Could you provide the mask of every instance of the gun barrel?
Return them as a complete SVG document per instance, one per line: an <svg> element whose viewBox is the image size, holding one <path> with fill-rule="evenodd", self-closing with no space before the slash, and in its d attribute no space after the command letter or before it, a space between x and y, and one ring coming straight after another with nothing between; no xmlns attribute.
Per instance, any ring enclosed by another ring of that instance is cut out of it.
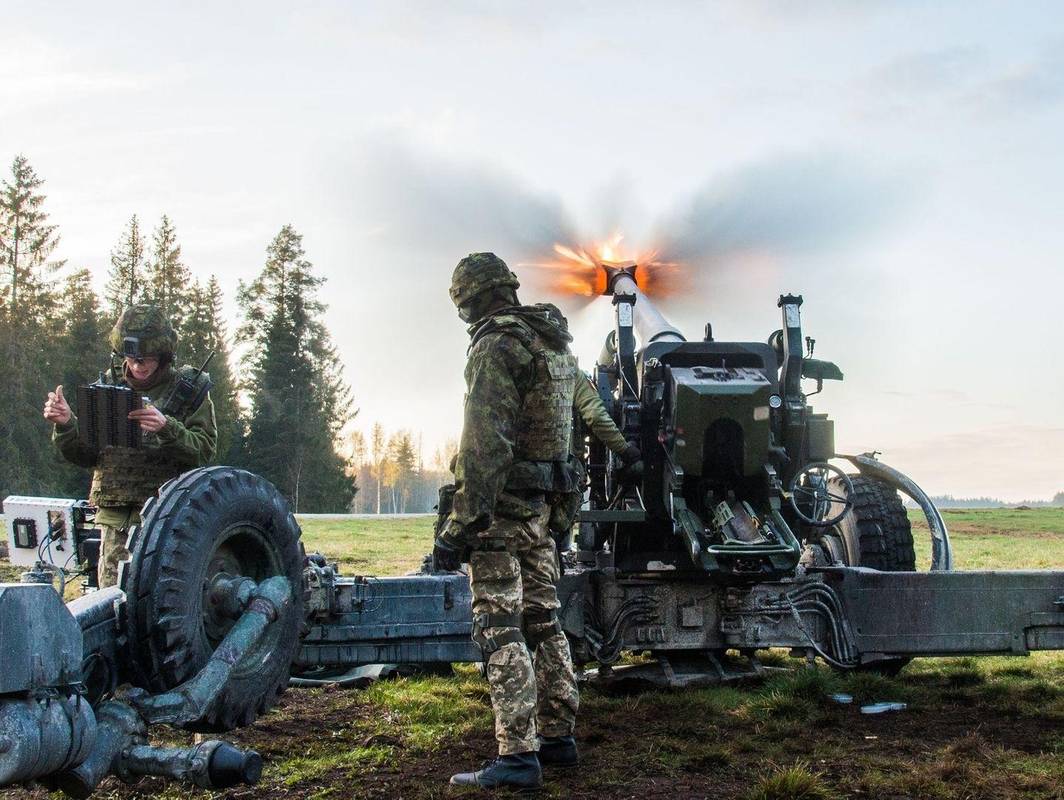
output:
<svg viewBox="0 0 1064 800"><path fill-rule="evenodd" d="M633 275L626 271L612 274L608 292L613 295L633 295L636 299L633 308L633 326L642 346L645 347L653 342L664 341L685 342L685 338L679 330L668 321L638 287Z"/></svg>

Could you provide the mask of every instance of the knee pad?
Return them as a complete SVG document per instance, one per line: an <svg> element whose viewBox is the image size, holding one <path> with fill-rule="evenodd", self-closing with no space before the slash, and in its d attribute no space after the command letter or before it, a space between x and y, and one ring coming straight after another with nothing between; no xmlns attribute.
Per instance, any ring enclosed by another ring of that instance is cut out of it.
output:
<svg viewBox="0 0 1064 800"><path fill-rule="evenodd" d="M499 614L485 613L474 615L472 637L473 641L480 646L485 658L489 658L491 654L507 644L514 643L526 644L526 640L521 630L521 616L514 614ZM490 636L484 633L486 629L499 629L498 633Z"/></svg>
<svg viewBox="0 0 1064 800"><path fill-rule="evenodd" d="M531 652L535 652L543 642L557 635L563 634L563 629L558 619L556 609L548 610L525 610L523 614L522 625L525 635L525 639Z"/></svg>

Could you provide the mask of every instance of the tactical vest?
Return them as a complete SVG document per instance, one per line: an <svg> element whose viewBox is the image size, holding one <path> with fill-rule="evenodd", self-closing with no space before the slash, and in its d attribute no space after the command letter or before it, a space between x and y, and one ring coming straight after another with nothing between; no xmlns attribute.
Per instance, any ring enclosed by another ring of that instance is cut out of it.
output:
<svg viewBox="0 0 1064 800"><path fill-rule="evenodd" d="M514 447L514 462L509 471L505 487L512 491L569 491L573 480L568 462L572 427L573 399L578 368L576 358L566 350L556 350L518 315L504 315L493 318L492 331L503 330L517 336L533 357L533 376L525 394L517 423Z"/></svg>
<svg viewBox="0 0 1064 800"><path fill-rule="evenodd" d="M161 451L156 437L146 435L141 448L108 447L98 453L89 495L90 503L98 507L132 506L139 509L147 499L155 494L162 484L188 470L189 464L177 460ZM187 399L188 391L180 391L182 381L209 388L210 380L208 373L197 373L193 368L184 367L174 373L170 382L154 387L150 393L157 395L155 406L163 413L183 422L195 411L206 395L205 390L195 405ZM108 383L125 383L112 372Z"/></svg>
<svg viewBox="0 0 1064 800"><path fill-rule="evenodd" d="M530 349L534 357L534 376L532 384L526 393L516 433L515 458L530 461L564 462L568 460L571 439L573 396L575 385L577 365L576 359L568 352L548 349L538 336Z"/></svg>
<svg viewBox="0 0 1064 800"><path fill-rule="evenodd" d="M139 509L149 497L153 496L162 484L186 471L189 465L163 455L157 448L146 448L138 449L119 447L109 447L99 453L90 489L89 500L92 505L99 507L133 506Z"/></svg>

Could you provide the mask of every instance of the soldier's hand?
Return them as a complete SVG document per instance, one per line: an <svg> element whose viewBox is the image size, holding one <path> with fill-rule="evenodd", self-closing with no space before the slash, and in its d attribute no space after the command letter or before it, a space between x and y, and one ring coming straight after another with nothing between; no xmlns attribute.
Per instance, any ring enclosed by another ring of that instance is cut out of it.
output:
<svg viewBox="0 0 1064 800"><path fill-rule="evenodd" d="M71 410L63 394L63 386L59 384L54 392L49 392L44 408L43 415L46 420L55 424L64 425L70 422L72 414Z"/></svg>
<svg viewBox="0 0 1064 800"><path fill-rule="evenodd" d="M433 558L434 568L439 571L456 571L467 558L468 546L462 526L457 524L452 518L448 518L434 539Z"/></svg>
<svg viewBox="0 0 1064 800"><path fill-rule="evenodd" d="M633 486L642 480L644 469L641 452L635 444L631 443L620 457L621 467L617 472L618 481L625 486Z"/></svg>
<svg viewBox="0 0 1064 800"><path fill-rule="evenodd" d="M641 450L634 443L630 443L625 451L621 455L621 459L625 465L631 465L642 460Z"/></svg>
<svg viewBox="0 0 1064 800"><path fill-rule="evenodd" d="M434 568L438 571L456 571L461 566L464 548L457 546L443 538L437 537L434 542L433 555Z"/></svg>
<svg viewBox="0 0 1064 800"><path fill-rule="evenodd" d="M644 465L641 460L624 466L618 471L617 476L618 481L624 486L629 487L638 484L642 481L644 470Z"/></svg>
<svg viewBox="0 0 1064 800"><path fill-rule="evenodd" d="M148 433L156 433L162 429L167 423L167 419L165 415L155 407L153 406L131 411L128 415L129 419L139 422L142 431Z"/></svg>

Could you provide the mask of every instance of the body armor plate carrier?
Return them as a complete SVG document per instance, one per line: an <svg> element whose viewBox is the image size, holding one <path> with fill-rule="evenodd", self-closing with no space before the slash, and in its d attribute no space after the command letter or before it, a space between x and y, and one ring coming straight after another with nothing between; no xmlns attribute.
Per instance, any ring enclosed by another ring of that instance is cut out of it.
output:
<svg viewBox="0 0 1064 800"><path fill-rule="evenodd" d="M108 447L98 453L89 496L90 503L98 507L113 507L132 506L139 509L148 498L155 494L161 485L188 470L191 466L160 451L156 437L145 435L142 448ZM183 422L196 411L207 395L211 385L210 376L189 366L174 371L170 381L159 386L152 392L161 391L155 405L164 414ZM124 384L112 371L106 382Z"/></svg>
<svg viewBox="0 0 1064 800"><path fill-rule="evenodd" d="M578 368L576 358L565 349L559 350L552 346L517 314L506 314L493 318L491 331L501 330L516 336L533 356L533 376L524 398L515 434L514 461L509 471L506 486L507 491L525 492L530 491L555 492L571 491L574 477L568 463L571 441L573 399Z"/></svg>

